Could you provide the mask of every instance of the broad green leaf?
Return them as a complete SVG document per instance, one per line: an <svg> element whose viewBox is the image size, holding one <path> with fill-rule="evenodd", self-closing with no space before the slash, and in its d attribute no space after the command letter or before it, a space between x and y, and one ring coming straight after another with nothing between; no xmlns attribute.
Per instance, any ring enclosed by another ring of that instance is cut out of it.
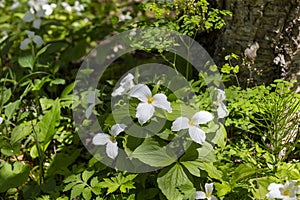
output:
<svg viewBox="0 0 300 200"><path fill-rule="evenodd" d="M248 164L242 164L237 167L234 172L232 176L231 182L234 184L238 182L238 181L254 174L257 172L257 169L253 166L251 164L247 163Z"/></svg>
<svg viewBox="0 0 300 200"><path fill-rule="evenodd" d="M100 183L100 187L104 188L108 188L107 193L108 194L109 194L116 191L119 187L119 184L117 182L113 182L111 179L105 178L103 179L104 181Z"/></svg>
<svg viewBox="0 0 300 200"><path fill-rule="evenodd" d="M32 132L32 125L30 124L22 124L20 125L15 127L12 132L11 137L11 143L13 144L21 141L22 140Z"/></svg>
<svg viewBox="0 0 300 200"><path fill-rule="evenodd" d="M182 200L183 198L183 194L177 189L181 186L185 185L189 185L193 188L193 184L188 177L184 170L180 164L175 164L171 167L169 167L162 170L159 174L157 179L158 185L159 188L166 197L171 200Z"/></svg>
<svg viewBox="0 0 300 200"><path fill-rule="evenodd" d="M190 106L186 105L183 103L171 102L172 111L171 113L165 112L167 120L172 121L176 120L178 117L182 116L190 118L197 112L198 112L198 110Z"/></svg>
<svg viewBox="0 0 300 200"><path fill-rule="evenodd" d="M213 148L209 143L205 142L204 142L202 146L202 147L197 149L198 153L198 160L204 162L215 162L216 160L216 158L215 153Z"/></svg>
<svg viewBox="0 0 300 200"><path fill-rule="evenodd" d="M223 149L224 147L225 149L226 141L227 134L226 130L223 125L220 125L220 127L216 132L216 134L212 141L215 145L216 144Z"/></svg>
<svg viewBox="0 0 300 200"><path fill-rule="evenodd" d="M5 107L5 114L7 118L7 120L11 119L12 115L15 114L16 110L19 109L20 101L21 100L18 100L12 103L7 104Z"/></svg>
<svg viewBox="0 0 300 200"><path fill-rule="evenodd" d="M89 200L93 198L92 197L91 189L87 187L85 188L84 189L82 195L83 196L85 200Z"/></svg>
<svg viewBox="0 0 300 200"><path fill-rule="evenodd" d="M252 193L256 200L257 199L264 199L264 198L268 192L268 186L272 183L276 182L276 179L273 177L264 177L260 178L257 178L250 180L251 183L257 185L258 187L253 190Z"/></svg>
<svg viewBox="0 0 300 200"><path fill-rule="evenodd" d="M60 98L65 98L73 91L75 84L75 82L72 83L65 87L65 88L62 92L60 96Z"/></svg>
<svg viewBox="0 0 300 200"><path fill-rule="evenodd" d="M30 167L18 161L14 163L13 166L8 163L5 162L3 163L1 168L0 169L0 193L7 191L9 188L13 188L17 187L21 185L28 179L30 171Z"/></svg>
<svg viewBox="0 0 300 200"><path fill-rule="evenodd" d="M82 174L82 179L86 184L88 180L93 176L94 172L95 171L84 171Z"/></svg>
<svg viewBox="0 0 300 200"><path fill-rule="evenodd" d="M217 195L220 197L224 196L230 192L231 192L231 187L229 183L224 181L221 182L223 183L214 183L214 185L217 191Z"/></svg>
<svg viewBox="0 0 300 200"><path fill-rule="evenodd" d="M185 162L181 162L181 163L191 174L195 176L200 177L200 170L201 166L203 169L203 163L202 163L198 161L183 161Z"/></svg>
<svg viewBox="0 0 300 200"><path fill-rule="evenodd" d="M70 199L74 199L76 197L80 196L80 194L82 194L84 187L85 189L85 184L78 184L74 186L73 187L71 191L71 195Z"/></svg>
<svg viewBox="0 0 300 200"><path fill-rule="evenodd" d="M208 173L209 177L219 180L222 180L222 175L223 175L222 171L218 170L213 164L214 163L203 163L204 167L204 170Z"/></svg>
<svg viewBox="0 0 300 200"><path fill-rule="evenodd" d="M11 94L11 89L9 89L11 88L7 89L4 91L0 91L1 98L0 99L0 104L3 105L10 99L12 92Z"/></svg>
<svg viewBox="0 0 300 200"><path fill-rule="evenodd" d="M171 164L177 160L177 158L175 154L167 152L165 147L161 147L159 146L157 141L152 140L154 139L148 138L150 139L145 139L145 141L138 147L132 152L131 157L136 158L148 165L155 167L162 167L167 166Z"/></svg>
<svg viewBox="0 0 300 200"><path fill-rule="evenodd" d="M31 53L27 53L29 54L22 55L18 58L18 62L22 67L27 68L31 68L29 69L33 70L34 59Z"/></svg>

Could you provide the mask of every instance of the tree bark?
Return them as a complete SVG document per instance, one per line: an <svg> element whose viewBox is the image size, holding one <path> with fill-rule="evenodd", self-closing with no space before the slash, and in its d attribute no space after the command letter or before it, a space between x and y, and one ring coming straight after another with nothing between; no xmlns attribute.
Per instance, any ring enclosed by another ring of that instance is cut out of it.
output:
<svg viewBox="0 0 300 200"><path fill-rule="evenodd" d="M298 87L300 82L300 0L215 0L214 3L220 9L230 10L234 15L225 19L226 23L225 27L217 37L213 54L215 62L221 66L224 62L224 57L231 53L239 54L244 60L239 63L242 67L240 74L246 83L248 79L253 79L253 84L270 84L274 79L281 78L288 80L298 80ZM252 47L255 47L256 42L259 46L256 52L251 51Z"/></svg>

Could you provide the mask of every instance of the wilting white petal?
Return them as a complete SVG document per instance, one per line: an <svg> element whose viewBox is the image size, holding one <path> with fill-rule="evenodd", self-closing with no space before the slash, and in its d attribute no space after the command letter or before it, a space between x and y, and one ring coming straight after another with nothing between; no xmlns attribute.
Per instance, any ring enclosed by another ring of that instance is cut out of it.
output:
<svg viewBox="0 0 300 200"><path fill-rule="evenodd" d="M29 44L30 42L31 44L31 40L28 38L27 38L23 40L20 45L20 49L23 50L27 49Z"/></svg>
<svg viewBox="0 0 300 200"><path fill-rule="evenodd" d="M205 193L201 191L197 191L196 194L196 199L205 199L206 198L206 194Z"/></svg>
<svg viewBox="0 0 300 200"><path fill-rule="evenodd" d="M130 73L129 73L121 80L120 85L126 85L128 83L132 82L134 78L134 76Z"/></svg>
<svg viewBox="0 0 300 200"><path fill-rule="evenodd" d="M201 111L197 112L192 118L192 120L195 124L199 125L197 124L205 124L213 119L213 115L210 113L206 111Z"/></svg>
<svg viewBox="0 0 300 200"><path fill-rule="evenodd" d="M37 29L41 29L40 28L42 21L42 20L38 18L37 20L36 18L33 22L33 27Z"/></svg>
<svg viewBox="0 0 300 200"><path fill-rule="evenodd" d="M213 188L213 183L209 183L211 184L207 183L206 182L205 187L206 194L210 194L211 195L213 191L214 187Z"/></svg>
<svg viewBox="0 0 300 200"><path fill-rule="evenodd" d="M154 110L154 106L150 104L146 103L139 103L137 107L136 117L137 117L140 124L142 125L153 116Z"/></svg>
<svg viewBox="0 0 300 200"><path fill-rule="evenodd" d="M189 129L189 134L193 141L199 144L203 144L204 140L205 142L206 137L205 132L201 129L195 126L191 126Z"/></svg>
<svg viewBox="0 0 300 200"><path fill-rule="evenodd" d="M95 145L104 145L108 143L108 142L112 142L110 140L110 136L107 134L101 133L96 134L93 138L92 143Z"/></svg>
<svg viewBox="0 0 300 200"><path fill-rule="evenodd" d="M214 89L217 90L218 93L217 96L218 101L224 101L226 98L225 93L226 92L220 89L216 88Z"/></svg>
<svg viewBox="0 0 300 200"><path fill-rule="evenodd" d="M268 188L269 192L270 191L266 196L268 198L283 198L283 196L282 196L280 191L279 188L283 188L283 185L281 184L271 183Z"/></svg>
<svg viewBox="0 0 300 200"><path fill-rule="evenodd" d="M112 93L113 98L115 96L117 96L122 95L126 93L125 90L126 89L122 86L118 87L120 88L115 89Z"/></svg>
<svg viewBox="0 0 300 200"><path fill-rule="evenodd" d="M43 41L41 37L37 35L33 38L33 40L36 44L38 48L39 47L43 44Z"/></svg>
<svg viewBox="0 0 300 200"><path fill-rule="evenodd" d="M111 134L115 136L117 136L119 133L124 131L126 127L126 125L124 124L116 124L112 126L111 130Z"/></svg>
<svg viewBox="0 0 300 200"><path fill-rule="evenodd" d="M30 13L32 12L28 12L24 15L23 20L23 21L28 22L30 22L34 20L34 14Z"/></svg>
<svg viewBox="0 0 300 200"><path fill-rule="evenodd" d="M0 124L4 123L3 122L3 118L1 116L0 118Z"/></svg>
<svg viewBox="0 0 300 200"><path fill-rule="evenodd" d="M152 97L152 94L148 86L147 86L143 84L139 84L137 85L132 88L130 92L130 96L133 97L137 98L141 101L143 102L147 102L149 97Z"/></svg>
<svg viewBox="0 0 300 200"><path fill-rule="evenodd" d="M92 104L86 109L85 114L87 119L91 116L93 108L94 108L96 104Z"/></svg>
<svg viewBox="0 0 300 200"><path fill-rule="evenodd" d="M153 100L152 104L153 106L167 110L169 113L172 112L172 109L170 105L170 102L167 101L167 99L166 95L162 94L156 94L153 96Z"/></svg>
<svg viewBox="0 0 300 200"><path fill-rule="evenodd" d="M222 103L219 103L217 110L218 118L223 118L229 114L229 111L227 109L225 104L221 102Z"/></svg>
<svg viewBox="0 0 300 200"><path fill-rule="evenodd" d="M189 119L185 117L178 117L173 123L171 129L173 131L180 131L178 130L188 129L189 127Z"/></svg>
<svg viewBox="0 0 300 200"><path fill-rule="evenodd" d="M118 153L118 149L117 142L113 142L109 141L106 146L106 152L108 156L109 157L113 159L115 159L117 157Z"/></svg>
<svg viewBox="0 0 300 200"><path fill-rule="evenodd" d="M30 36L30 38L35 36L35 33L31 31L25 30L25 31L28 36L29 38Z"/></svg>
<svg viewBox="0 0 300 200"><path fill-rule="evenodd" d="M112 96L115 96L122 95L126 93L134 87L134 83L133 80L134 78L132 74L130 73L127 75L122 79L120 83L120 87L113 91Z"/></svg>

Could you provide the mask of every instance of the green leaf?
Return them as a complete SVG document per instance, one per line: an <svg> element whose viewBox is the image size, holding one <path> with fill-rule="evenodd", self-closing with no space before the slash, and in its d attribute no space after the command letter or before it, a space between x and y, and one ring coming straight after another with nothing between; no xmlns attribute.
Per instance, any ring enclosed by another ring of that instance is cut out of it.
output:
<svg viewBox="0 0 300 200"><path fill-rule="evenodd" d="M7 118L7 120L11 119L12 115L15 114L17 109L19 109L20 101L21 100L18 100L12 103L9 103L9 104L5 106L5 114Z"/></svg>
<svg viewBox="0 0 300 200"><path fill-rule="evenodd" d="M242 164L237 167L234 172L232 176L231 182L234 184L238 182L238 181L254 174L257 172L257 169L253 166L251 164L247 163L248 164Z"/></svg>
<svg viewBox="0 0 300 200"><path fill-rule="evenodd" d="M216 160L216 158L215 153L213 148L209 143L205 142L204 142L202 146L202 147L197 149L198 153L198 158L197 160L204 162L215 162Z"/></svg>
<svg viewBox="0 0 300 200"><path fill-rule="evenodd" d="M204 165L201 162L197 161L185 161L180 163L193 175L197 177L200 177L200 167Z"/></svg>
<svg viewBox="0 0 300 200"><path fill-rule="evenodd" d="M107 193L108 194L115 192L119 187L119 184L118 183L111 180L112 179L105 178L103 179L104 181L100 183L100 186L103 188L108 188Z"/></svg>
<svg viewBox="0 0 300 200"><path fill-rule="evenodd" d="M65 98L72 92L75 85L75 82L72 83L65 87L65 88L62 92L60 96L60 98Z"/></svg>
<svg viewBox="0 0 300 200"><path fill-rule="evenodd" d="M194 108L190 106L186 105L183 103L177 103L173 102L171 103L172 111L171 113L166 112L166 116L167 120L172 121L176 120L178 117L182 116L190 118L197 112L197 109Z"/></svg>
<svg viewBox="0 0 300 200"><path fill-rule="evenodd" d="M212 141L215 145L216 144L223 149L225 148L226 142L227 133L225 127L222 125L220 125L220 127L216 132L216 134Z"/></svg>
<svg viewBox="0 0 300 200"><path fill-rule="evenodd" d="M90 188L84 188L82 195L84 198L84 199L88 200L92 199L92 195L91 190Z"/></svg>
<svg viewBox="0 0 300 200"><path fill-rule="evenodd" d="M172 152L172 153L167 152L166 148L162 147L159 146L157 141L152 140L154 139L148 138L150 139L145 139L145 141L138 147L132 152L131 157L136 158L148 165L155 167L162 167L167 166L171 164L177 160L177 159L176 155Z"/></svg>
<svg viewBox="0 0 300 200"><path fill-rule="evenodd" d="M7 191L9 188L13 188L17 187L21 185L28 179L30 171L30 167L18 161L13 164L13 168L9 163L4 162L1 167L0 170L0 193Z"/></svg>
<svg viewBox="0 0 300 200"><path fill-rule="evenodd" d="M84 187L85 189L85 184L78 184L74 186L71 191L71 195L70 199L74 199L76 197L80 196L80 195L83 191Z"/></svg>
<svg viewBox="0 0 300 200"><path fill-rule="evenodd" d="M224 196L230 192L231 192L231 187L229 183L224 181L221 182L223 183L214 183L215 187L216 188L218 197L220 197Z"/></svg>
<svg viewBox="0 0 300 200"><path fill-rule="evenodd" d="M11 89L9 88L10 89L6 89L4 92L0 91L1 96L0 101L1 105L3 105L10 99L12 92L11 94Z"/></svg>
<svg viewBox="0 0 300 200"><path fill-rule="evenodd" d="M27 68L31 68L29 69L33 70L33 67L34 59L31 53L27 53L29 54L22 55L18 58L18 62L22 67Z"/></svg>
<svg viewBox="0 0 300 200"><path fill-rule="evenodd" d="M95 171L84 171L82 174L82 178L85 183L87 183L88 180L93 176L94 172Z"/></svg>
<svg viewBox="0 0 300 200"><path fill-rule="evenodd" d="M167 198L167 199L178 200L182 200L183 198L183 193L182 195L178 188L181 186L185 185L189 185L193 188L193 184L188 177L180 164L174 164L171 168L169 167L162 170L159 174L157 179L158 187Z"/></svg>
<svg viewBox="0 0 300 200"><path fill-rule="evenodd" d="M219 180L222 180L223 173L214 166L213 163L203 163L204 167L204 170L208 173L209 177Z"/></svg>
<svg viewBox="0 0 300 200"><path fill-rule="evenodd" d="M15 127L12 132L11 137L11 143L13 144L21 141L22 140L32 132L32 126L29 124L22 124L20 125Z"/></svg>

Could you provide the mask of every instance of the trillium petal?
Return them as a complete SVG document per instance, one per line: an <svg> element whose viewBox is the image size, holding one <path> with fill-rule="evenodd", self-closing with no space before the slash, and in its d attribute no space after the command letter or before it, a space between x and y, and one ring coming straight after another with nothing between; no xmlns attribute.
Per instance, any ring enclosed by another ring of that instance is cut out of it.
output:
<svg viewBox="0 0 300 200"><path fill-rule="evenodd" d="M210 199L213 200L217 200L217 199L213 194Z"/></svg>
<svg viewBox="0 0 300 200"><path fill-rule="evenodd" d="M108 143L109 141L110 143L110 136L107 134L101 133L96 134L93 138L92 143L95 145L104 145Z"/></svg>
<svg viewBox="0 0 300 200"><path fill-rule="evenodd" d="M221 90L222 89L215 88L215 91L216 89L218 93L217 96L218 101L224 101L226 99L225 95L225 91Z"/></svg>
<svg viewBox="0 0 300 200"><path fill-rule="evenodd" d="M25 30L25 31L29 38L33 38L35 35L35 33L31 31L27 30Z"/></svg>
<svg viewBox="0 0 300 200"><path fill-rule="evenodd" d="M196 194L196 199L205 199L206 198L206 194L205 193L201 191L197 191Z"/></svg>
<svg viewBox="0 0 300 200"><path fill-rule="evenodd" d="M32 13L28 12L24 15L23 20L23 21L28 22L30 22L34 20L34 15Z"/></svg>
<svg viewBox="0 0 300 200"><path fill-rule="evenodd" d="M122 86L119 87L112 92L112 96L115 97L116 96L123 95L125 92L125 88Z"/></svg>
<svg viewBox="0 0 300 200"><path fill-rule="evenodd" d="M133 81L134 77L131 73L129 73L121 80L120 85L125 85Z"/></svg>
<svg viewBox="0 0 300 200"><path fill-rule="evenodd" d="M0 118L0 124L4 123L3 122L3 118L1 116Z"/></svg>
<svg viewBox="0 0 300 200"><path fill-rule="evenodd" d="M137 98L141 101L143 102L147 102L148 101L148 97L151 97L152 95L151 91L150 91L149 87L143 84L139 84L135 86L131 89L130 94L130 96L133 97Z"/></svg>
<svg viewBox="0 0 300 200"><path fill-rule="evenodd" d="M20 47L21 50L24 50L28 48L29 43L31 43L31 40L27 38L21 42Z"/></svg>
<svg viewBox="0 0 300 200"><path fill-rule="evenodd" d="M205 189L206 193L211 194L212 194L213 190L213 183L208 184L210 183L206 183L205 185Z"/></svg>
<svg viewBox="0 0 300 200"><path fill-rule="evenodd" d="M193 141L199 144L203 144L204 140L205 142L206 137L205 132L201 129L195 126L193 126L189 128L189 134Z"/></svg>
<svg viewBox="0 0 300 200"><path fill-rule="evenodd" d="M113 142L109 141L106 146L106 150L107 156L113 159L115 159L117 157L118 153L118 149L117 142Z"/></svg>
<svg viewBox="0 0 300 200"><path fill-rule="evenodd" d="M111 131L112 135L117 136L119 133L124 131L126 127L126 125L124 124L116 124L112 126Z"/></svg>
<svg viewBox="0 0 300 200"><path fill-rule="evenodd" d="M33 27L37 29L40 29L41 23L42 22L41 19L35 19L33 22Z"/></svg>
<svg viewBox="0 0 300 200"><path fill-rule="evenodd" d="M40 36L36 35L37 36L34 36L33 40L36 44L38 48L39 47L42 46L43 42L42 38Z"/></svg>
<svg viewBox="0 0 300 200"><path fill-rule="evenodd" d="M210 113L206 111L201 111L197 112L192 118L192 120L195 124L199 125L197 124L205 124L213 119L213 115Z"/></svg>
<svg viewBox="0 0 300 200"><path fill-rule="evenodd" d="M45 11L43 10L39 10L38 12L37 10L36 16L39 18L45 15Z"/></svg>
<svg viewBox="0 0 300 200"><path fill-rule="evenodd" d="M173 123L171 129L173 131L180 131L178 130L188 129L189 127L189 119L185 117L178 117Z"/></svg>
<svg viewBox="0 0 300 200"><path fill-rule="evenodd" d="M229 112L226 107L224 103L220 102L222 103L219 103L219 105L217 109L218 118L223 118L229 114Z"/></svg>
<svg viewBox="0 0 300 200"><path fill-rule="evenodd" d="M140 124L142 125L153 116L154 110L154 106L150 104L146 103L139 103L137 107L136 117L137 117Z"/></svg>
<svg viewBox="0 0 300 200"><path fill-rule="evenodd" d="M271 183L268 188L269 192L270 191L266 196L268 198L283 198L279 189L284 187L282 186L284 185L280 184Z"/></svg>
<svg viewBox="0 0 300 200"><path fill-rule="evenodd" d="M153 106L167 110L169 113L172 112L172 109L170 105L170 102L167 101L167 99L166 95L162 94L155 94L153 97L154 100L153 100L152 104Z"/></svg>

